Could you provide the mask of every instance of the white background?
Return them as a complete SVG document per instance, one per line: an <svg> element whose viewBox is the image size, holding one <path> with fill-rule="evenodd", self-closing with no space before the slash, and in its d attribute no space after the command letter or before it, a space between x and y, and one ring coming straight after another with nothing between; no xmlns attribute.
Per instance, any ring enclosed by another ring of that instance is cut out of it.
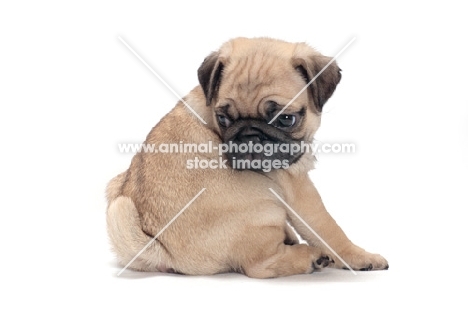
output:
<svg viewBox="0 0 468 311"><path fill-rule="evenodd" d="M468 155L468 123L466 10L455 2L445 1L439 6L425 2L381 4L374 2L301 2L293 0L279 3L250 1L210 2L163 2L82 1L73 5L63 2L3 2L0 6L0 85L1 199L0 220L2 309L7 310L44 307L50 309L156 310L188 308L223 309L327 309L386 310L435 307L456 310L466 309L466 226ZM106 234L104 189L108 180L128 167L132 156L118 153L117 144L121 142L141 142L154 124L174 106L177 100L118 40L118 35L127 40L180 95L185 95L198 83L196 71L205 56L229 39L238 36L268 36L289 41L306 41L324 54L334 56L352 37L357 39L337 60L344 76L335 94L327 104L317 139L357 143L357 153L352 155L320 155L317 167L311 174L329 210L353 241L371 251L381 253L389 260L390 270L381 272L362 272L355 276L349 272L327 269L320 273L269 280L256 280L234 274L205 277L195 277L127 272L116 278L119 269L110 252Z"/></svg>

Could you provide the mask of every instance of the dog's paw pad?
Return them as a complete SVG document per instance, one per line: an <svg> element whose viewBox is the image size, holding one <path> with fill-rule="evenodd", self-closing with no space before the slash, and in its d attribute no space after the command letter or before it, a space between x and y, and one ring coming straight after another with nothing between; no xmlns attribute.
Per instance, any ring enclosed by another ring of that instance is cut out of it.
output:
<svg viewBox="0 0 468 311"><path fill-rule="evenodd" d="M371 264L367 265L369 266L359 269L361 271L369 271L373 270L373 265Z"/></svg>
<svg viewBox="0 0 468 311"><path fill-rule="evenodd" d="M329 258L331 257L326 256L322 256L319 258L313 263L314 269L318 269L327 267L331 262L334 262Z"/></svg>

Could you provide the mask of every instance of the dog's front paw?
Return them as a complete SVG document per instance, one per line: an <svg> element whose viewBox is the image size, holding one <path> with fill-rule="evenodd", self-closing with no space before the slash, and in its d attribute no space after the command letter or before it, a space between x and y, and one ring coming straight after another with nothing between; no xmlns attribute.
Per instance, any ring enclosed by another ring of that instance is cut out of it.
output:
<svg viewBox="0 0 468 311"><path fill-rule="evenodd" d="M354 270L362 271L379 270L387 270L389 267L387 260L382 256L378 254L374 254L370 253L359 247L352 245L352 246L345 249L345 250L338 253L341 258ZM349 269L341 260L337 258L333 258L334 262L329 266L334 268Z"/></svg>

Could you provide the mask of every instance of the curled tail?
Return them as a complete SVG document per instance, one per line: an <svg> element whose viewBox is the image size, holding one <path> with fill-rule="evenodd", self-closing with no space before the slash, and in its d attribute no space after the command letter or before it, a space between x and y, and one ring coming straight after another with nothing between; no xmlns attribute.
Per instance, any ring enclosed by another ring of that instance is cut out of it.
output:
<svg viewBox="0 0 468 311"><path fill-rule="evenodd" d="M118 184L123 182L126 174L121 174L112 179L107 188L107 196L109 201L109 205L107 211L107 230L113 250L117 256L118 261L124 266L128 264L146 245L152 241L151 237L143 232L138 211L131 198L123 196L118 196L117 192ZM170 268L169 257L165 250L159 245L158 241L153 241L148 248L133 261L129 268L141 271L160 271L165 272Z"/></svg>

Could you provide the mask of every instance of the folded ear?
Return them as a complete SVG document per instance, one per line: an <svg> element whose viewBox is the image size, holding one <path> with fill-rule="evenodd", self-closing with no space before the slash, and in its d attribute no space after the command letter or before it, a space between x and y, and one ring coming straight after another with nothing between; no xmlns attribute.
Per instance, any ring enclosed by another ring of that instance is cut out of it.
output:
<svg viewBox="0 0 468 311"><path fill-rule="evenodd" d="M341 81L341 70L338 66L335 61L334 61L325 68L332 58L321 55L314 55L295 59L294 62L295 67L308 84L311 80L315 80L309 85L309 91L312 97L315 107L318 112L322 111L324 105L334 92L338 83Z"/></svg>
<svg viewBox="0 0 468 311"><path fill-rule="evenodd" d="M207 57L205 59L201 65L198 70L198 76L199 82L204 92L206 99L206 104L209 105L211 104L212 100L216 99L218 92L221 79L222 71L224 66L219 59L219 52L214 52Z"/></svg>

